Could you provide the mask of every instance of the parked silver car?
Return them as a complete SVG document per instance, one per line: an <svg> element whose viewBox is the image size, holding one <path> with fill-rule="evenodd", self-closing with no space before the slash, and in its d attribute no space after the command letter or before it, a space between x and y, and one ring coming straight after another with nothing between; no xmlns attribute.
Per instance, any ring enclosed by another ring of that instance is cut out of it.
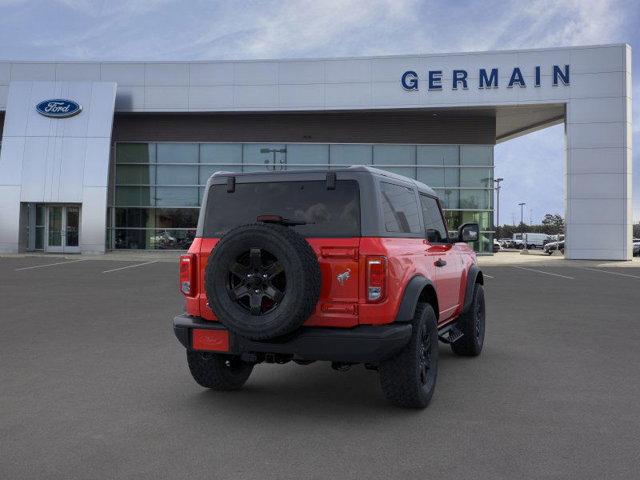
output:
<svg viewBox="0 0 640 480"><path fill-rule="evenodd" d="M556 250L560 250L561 253L564 254L564 240L560 241L552 242L550 242L544 245L543 249L544 253L546 253L550 255Z"/></svg>

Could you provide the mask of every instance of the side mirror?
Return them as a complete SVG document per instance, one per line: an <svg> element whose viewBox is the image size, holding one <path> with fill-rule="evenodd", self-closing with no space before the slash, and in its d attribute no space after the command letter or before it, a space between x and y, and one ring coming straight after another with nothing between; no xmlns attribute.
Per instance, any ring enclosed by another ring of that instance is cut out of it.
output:
<svg viewBox="0 0 640 480"><path fill-rule="evenodd" d="M466 223L461 226L458 231L458 242L474 242L479 240L480 232L479 225L476 223Z"/></svg>

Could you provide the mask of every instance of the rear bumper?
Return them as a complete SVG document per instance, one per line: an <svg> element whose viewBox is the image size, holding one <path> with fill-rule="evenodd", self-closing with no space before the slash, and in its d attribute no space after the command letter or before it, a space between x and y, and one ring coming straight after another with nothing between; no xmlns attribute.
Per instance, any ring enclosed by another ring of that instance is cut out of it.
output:
<svg viewBox="0 0 640 480"><path fill-rule="evenodd" d="M408 343L412 330L412 325L404 322L378 326L360 326L348 329L304 327L284 339L265 341L254 341L229 333L229 350L223 353L238 355L244 353L265 353L291 355L296 359L307 360L324 360L338 362L367 363L376 363L392 356ZM221 323L183 315L174 318L173 325L176 337L185 348L192 349L192 329L215 330L227 330Z"/></svg>

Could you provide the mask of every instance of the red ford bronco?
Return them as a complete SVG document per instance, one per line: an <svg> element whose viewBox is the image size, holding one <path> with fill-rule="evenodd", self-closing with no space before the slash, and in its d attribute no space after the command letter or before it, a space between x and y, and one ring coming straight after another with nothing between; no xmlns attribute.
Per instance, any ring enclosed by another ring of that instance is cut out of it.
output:
<svg viewBox="0 0 640 480"><path fill-rule="evenodd" d="M405 177L361 165L331 170L243 173L217 172L207 183L195 239L186 255L180 257L180 289L186 300L186 312L173 320L175 335L187 350L187 361L193 378L202 386L219 390L239 389L246 381L255 365L264 362L307 364L318 360L331 361L333 367L341 371L359 363L379 372L381 387L387 399L398 406L425 408L434 393L438 362L438 340L449 344L455 353L468 356L480 355L484 340L485 310L482 274L477 265L474 251L465 243L479 240L478 224L461 225L457 238L450 239L437 194L425 185Z"/></svg>

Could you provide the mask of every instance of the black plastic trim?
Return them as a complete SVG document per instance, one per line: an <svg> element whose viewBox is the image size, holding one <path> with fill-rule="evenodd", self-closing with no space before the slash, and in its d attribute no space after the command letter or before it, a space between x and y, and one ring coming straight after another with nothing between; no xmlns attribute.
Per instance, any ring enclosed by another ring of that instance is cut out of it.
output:
<svg viewBox="0 0 640 480"><path fill-rule="evenodd" d="M402 299L395 321L397 323L404 323L411 322L413 319L420 295L424 288L429 285L433 286L433 282L422 276L414 276L409 282L405 288Z"/></svg>
<svg viewBox="0 0 640 480"><path fill-rule="evenodd" d="M269 353L291 355L296 359L313 360L324 360L336 362L365 363L377 363L392 356L404 347L409 340L412 332L412 325L404 322L377 326L363 325L348 329L344 328L303 327L292 335L280 340L262 341L253 341L234 335L230 332L230 354L255 353ZM183 315L174 318L173 325L176 336L184 348L190 348L190 332L192 328L207 329L227 329L220 323Z"/></svg>
<svg viewBox="0 0 640 480"><path fill-rule="evenodd" d="M232 193L235 192L235 188L236 182L235 176L229 176L231 177L227 177L227 191L228 193Z"/></svg>
<svg viewBox="0 0 640 480"><path fill-rule="evenodd" d="M469 309L473 300L474 287L479 275L480 277L479 283L483 284L482 272L476 264L472 264L470 268L467 277L467 282L465 290L465 298L462 313L466 313Z"/></svg>
<svg viewBox="0 0 640 480"><path fill-rule="evenodd" d="M329 190L335 190L336 188L337 177L336 172L328 172L326 176L326 188Z"/></svg>

